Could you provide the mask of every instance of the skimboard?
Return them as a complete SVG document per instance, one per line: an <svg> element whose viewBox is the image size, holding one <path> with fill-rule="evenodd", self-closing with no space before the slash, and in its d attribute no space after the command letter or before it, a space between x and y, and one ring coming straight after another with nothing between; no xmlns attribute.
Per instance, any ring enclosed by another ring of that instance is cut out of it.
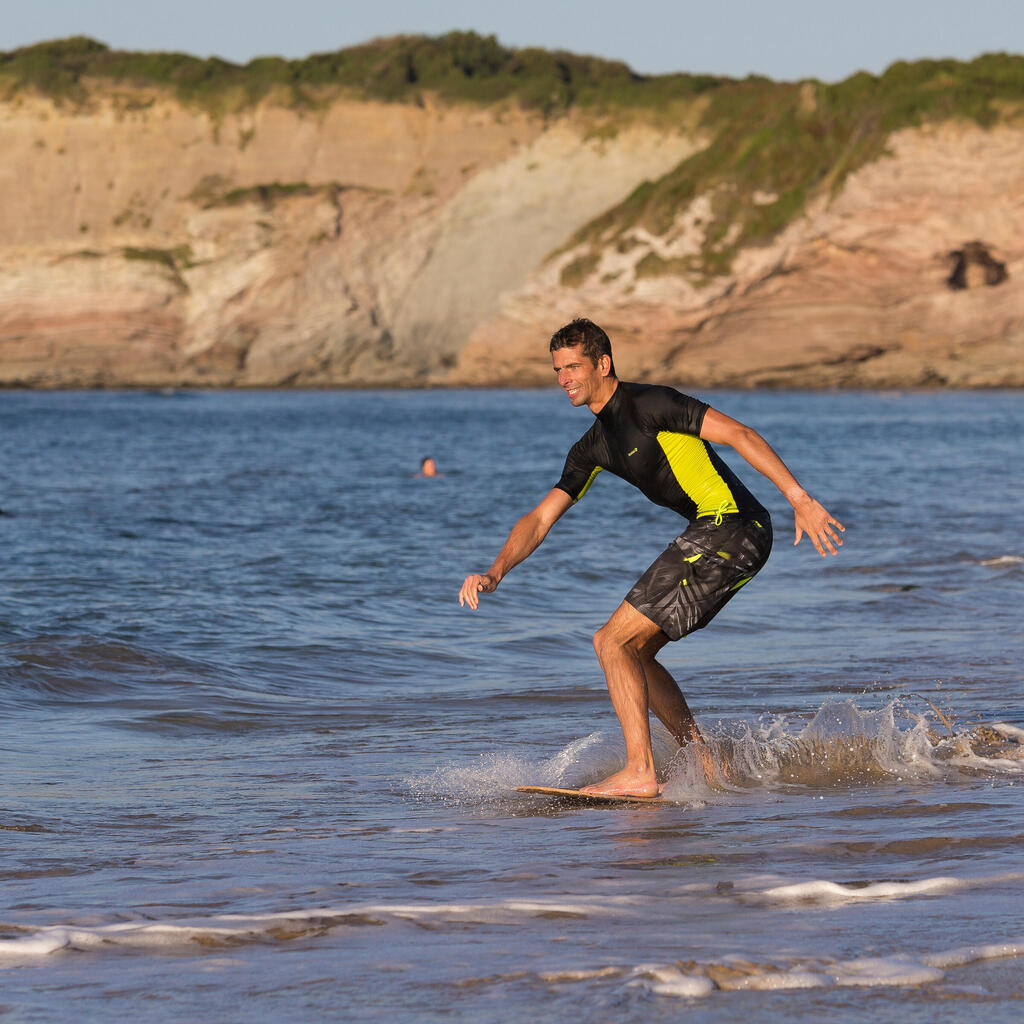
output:
<svg viewBox="0 0 1024 1024"><path fill-rule="evenodd" d="M565 802L583 805L592 804L612 804L627 805L659 803L663 799L659 796L648 797L640 796L625 796L603 795L584 793L577 789L571 789L541 786L519 786L515 791L523 793L556 797Z"/></svg>

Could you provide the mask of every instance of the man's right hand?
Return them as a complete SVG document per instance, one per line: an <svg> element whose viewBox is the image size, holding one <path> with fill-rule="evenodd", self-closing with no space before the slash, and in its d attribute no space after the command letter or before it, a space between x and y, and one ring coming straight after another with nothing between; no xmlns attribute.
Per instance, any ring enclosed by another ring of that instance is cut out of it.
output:
<svg viewBox="0 0 1024 1024"><path fill-rule="evenodd" d="M465 580L459 593L459 600L460 606L467 606L474 610L478 608L479 601L478 594L483 593L492 593L496 588L499 582L496 578L488 574L470 574Z"/></svg>

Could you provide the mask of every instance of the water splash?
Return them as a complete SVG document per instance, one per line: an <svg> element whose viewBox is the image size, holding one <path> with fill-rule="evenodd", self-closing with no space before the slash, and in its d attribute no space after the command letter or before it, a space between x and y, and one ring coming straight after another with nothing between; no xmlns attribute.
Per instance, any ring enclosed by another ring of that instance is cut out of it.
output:
<svg viewBox="0 0 1024 1024"><path fill-rule="evenodd" d="M807 721L784 715L701 727L709 743L705 752L691 745L680 749L659 722L651 725L655 759L666 800L693 806L755 789L826 789L879 784L893 780L927 782L954 770L1024 771L1024 730L1001 723L958 730L924 697L927 706L921 714L911 710L905 702L893 701L879 708L863 708L853 700L828 701ZM549 759L531 759L512 752L488 753L469 763L449 763L405 781L415 796L473 802L508 798L517 786L536 784L577 789L622 768L625 758L621 736L601 730L573 741Z"/></svg>
<svg viewBox="0 0 1024 1024"><path fill-rule="evenodd" d="M951 769L967 767L995 771L1024 771L1024 731L1005 724L959 728L927 698L919 698L927 707L919 713L911 707L917 698L908 698L873 709L861 707L851 700L825 702L806 725L782 715L761 721L755 726L744 723L722 728L715 741L728 781L737 786L833 788L873 784L893 780L925 781L942 777Z"/></svg>

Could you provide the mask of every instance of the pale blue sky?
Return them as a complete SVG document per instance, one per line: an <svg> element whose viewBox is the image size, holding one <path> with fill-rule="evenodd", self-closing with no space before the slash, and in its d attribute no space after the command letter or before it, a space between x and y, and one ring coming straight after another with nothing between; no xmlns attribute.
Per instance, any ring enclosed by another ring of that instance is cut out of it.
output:
<svg viewBox="0 0 1024 1024"><path fill-rule="evenodd" d="M379 36L406 33L440 34L451 29L473 29L511 46L539 45L623 60L639 72L693 71L741 77L751 72L787 80L811 77L834 82L860 69L878 73L895 60L948 57L967 59L992 50L1024 53L1024 0L710 0L504 0L500 3L458 0L164 0L19 0L5 4L0 26L0 50L81 33L120 49L173 50L243 63L255 56L273 54L293 58L352 45Z"/></svg>

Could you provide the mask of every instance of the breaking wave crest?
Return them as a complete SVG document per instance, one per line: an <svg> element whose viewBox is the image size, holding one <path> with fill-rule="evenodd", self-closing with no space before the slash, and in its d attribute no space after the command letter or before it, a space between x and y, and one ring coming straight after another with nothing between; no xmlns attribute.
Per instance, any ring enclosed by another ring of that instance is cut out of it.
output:
<svg viewBox="0 0 1024 1024"><path fill-rule="evenodd" d="M279 945L295 941L330 941L329 937L360 929L499 924L510 926L532 918L594 920L636 911L635 900L562 898L555 900L501 900L473 903L414 903L370 904L257 915L223 915L189 921L145 921L33 928L0 926L0 970L67 952L98 954L138 949L173 954L196 948L208 951L225 950L255 943ZM498 988L509 982L535 984L552 991L584 983L593 997L597 986L609 998L630 990L668 998L700 999L718 992L927 985L943 981L951 971L976 963L1024 956L1024 938L1014 937L967 946L912 953L845 958L803 953L751 955L736 954L665 962L598 962L569 969L461 978L459 987ZM933 888L961 888L1000 880L933 879ZM863 898L891 898L914 893L870 893ZM792 897L771 888L761 894L769 899Z"/></svg>

